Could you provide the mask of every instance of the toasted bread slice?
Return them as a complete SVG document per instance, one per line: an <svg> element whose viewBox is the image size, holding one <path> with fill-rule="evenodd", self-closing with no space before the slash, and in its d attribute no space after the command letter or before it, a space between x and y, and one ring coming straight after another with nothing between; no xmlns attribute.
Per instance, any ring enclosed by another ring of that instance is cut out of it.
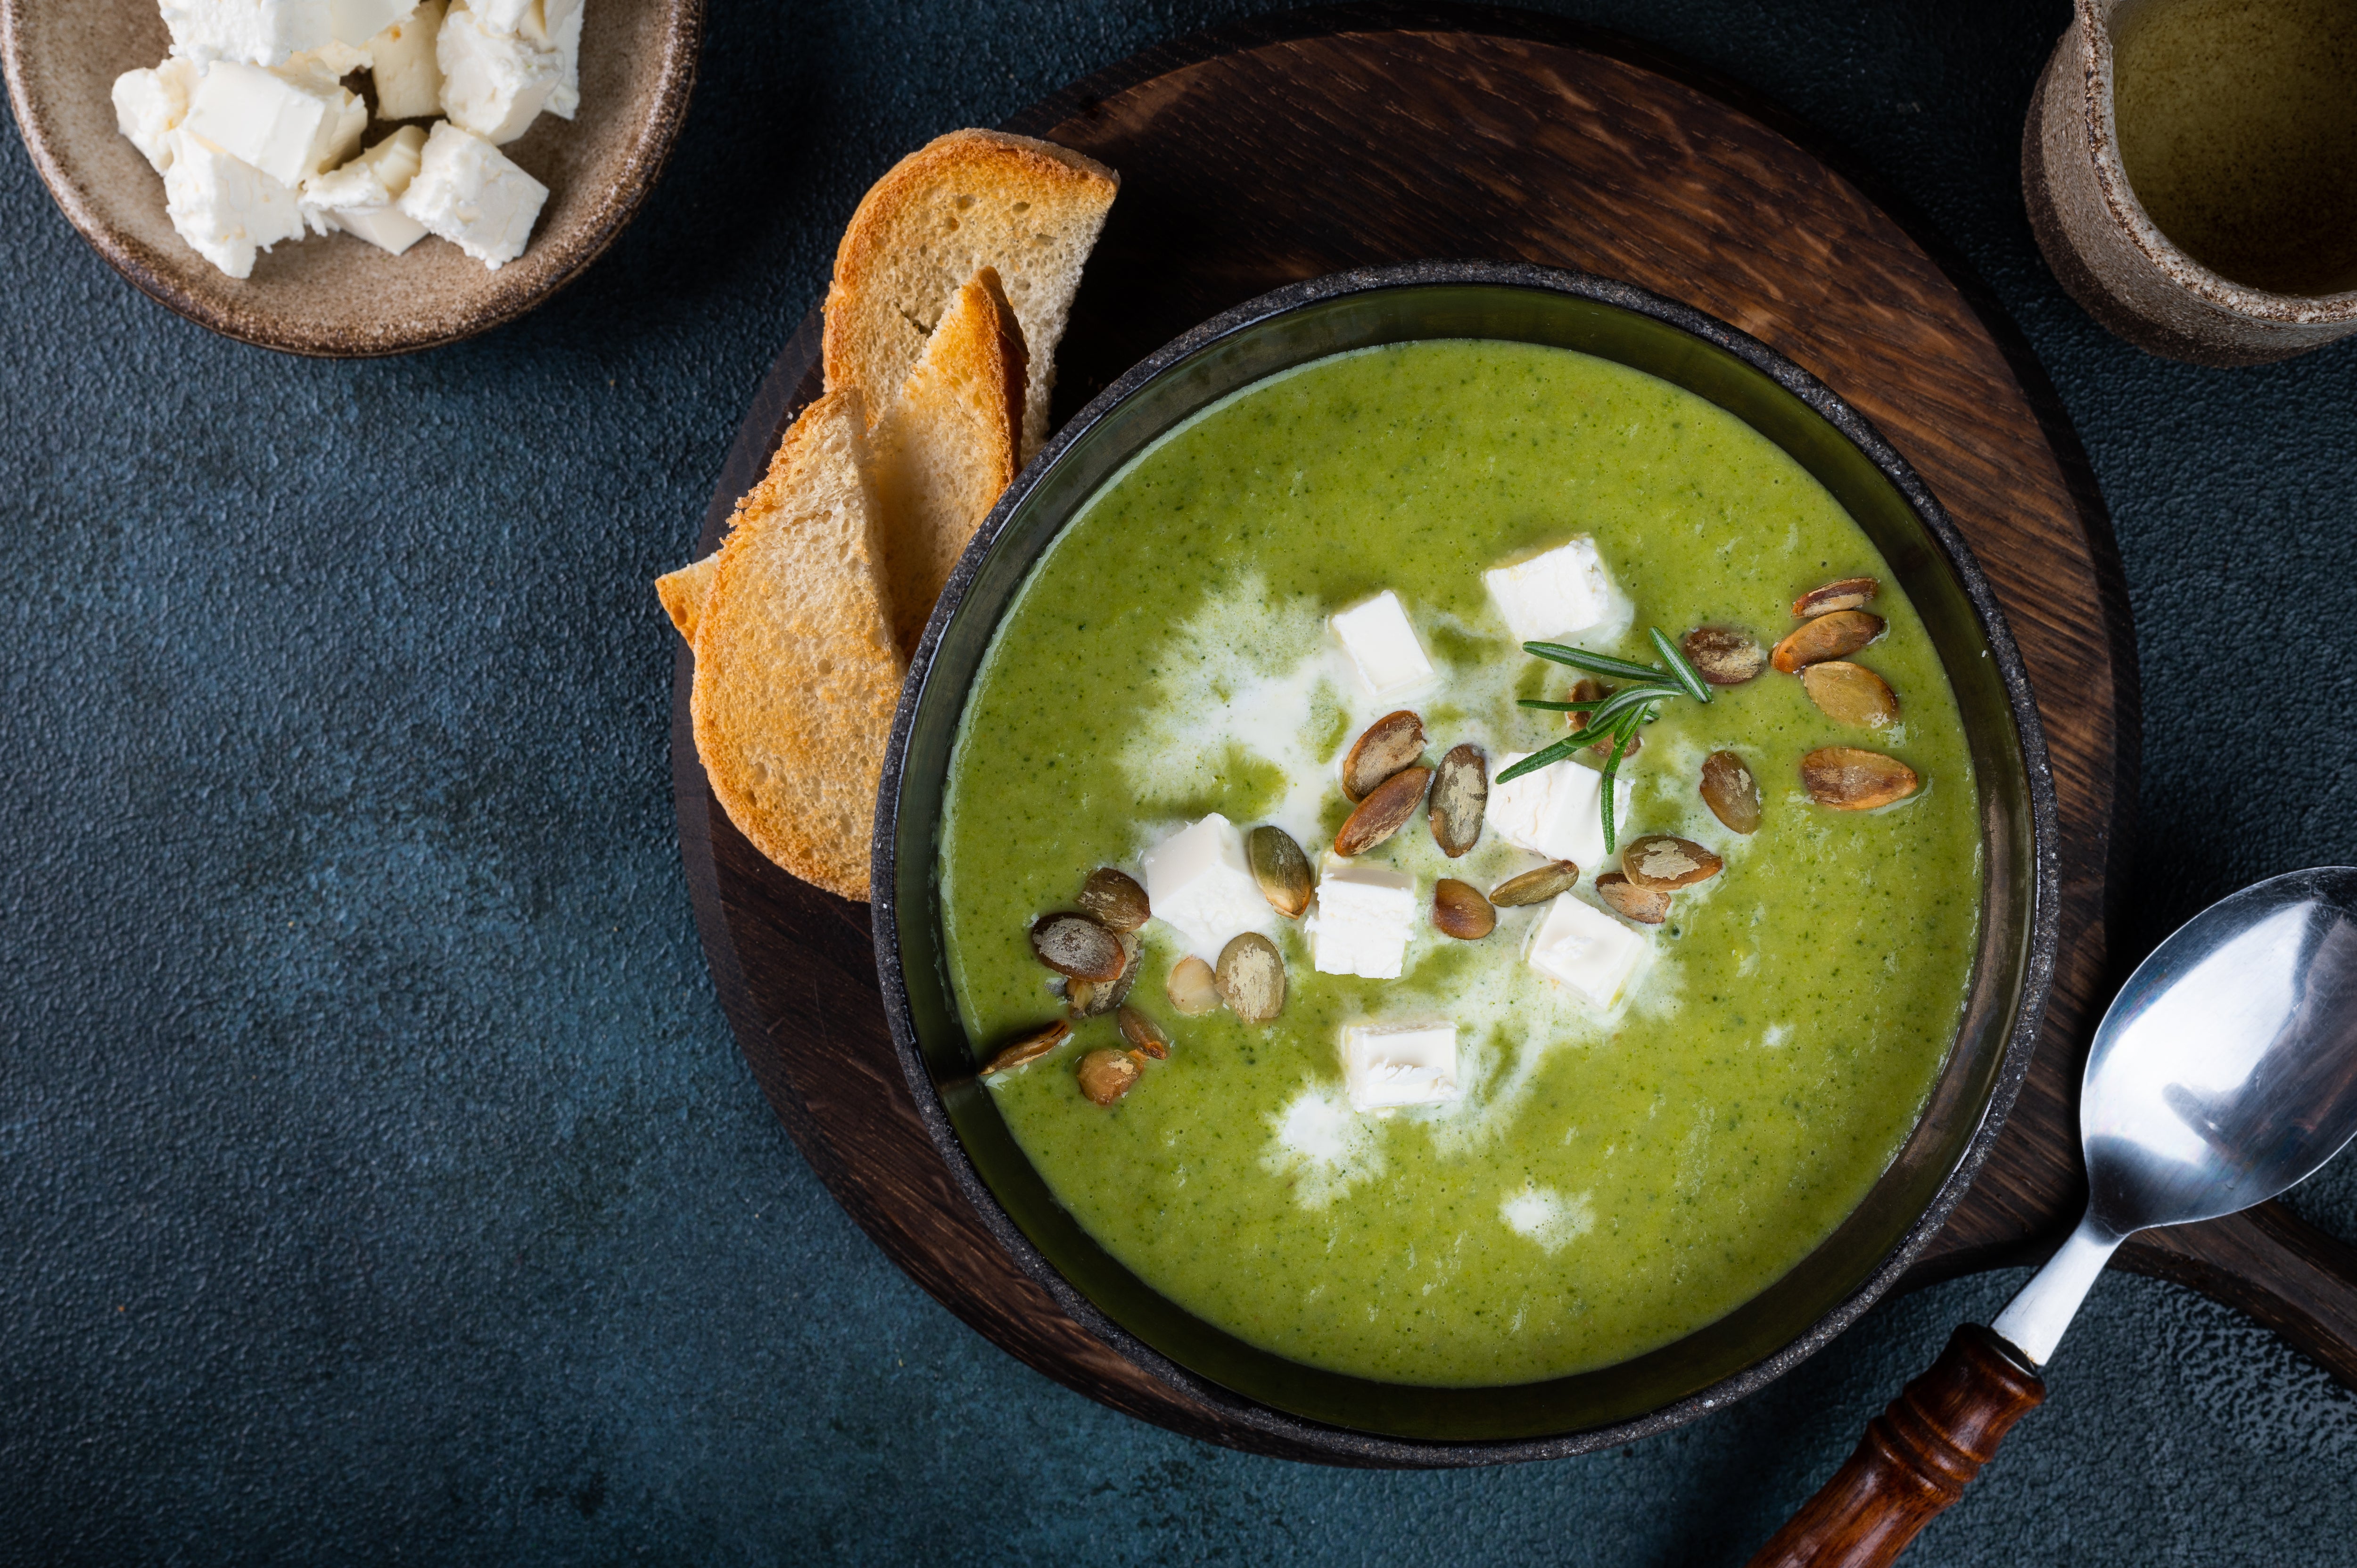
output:
<svg viewBox="0 0 2357 1568"><path fill-rule="evenodd" d="M720 554L716 551L713 554L655 579L655 587L662 604L680 634L692 647L694 642L697 620L709 592Z"/></svg>
<svg viewBox="0 0 2357 1568"><path fill-rule="evenodd" d="M886 414L956 291L982 266L996 270L1028 350L1021 458L1027 461L1045 439L1055 355L1085 263L1118 188L1118 175L1090 158L1048 143L994 132L963 129L942 135L893 166L864 198L840 243L825 309L823 362L828 389L856 388L868 399L871 423Z"/></svg>
<svg viewBox="0 0 2357 1568"><path fill-rule="evenodd" d="M967 542L1019 467L1027 357L1016 317L992 269L984 266L956 292L891 408L873 429L879 499L883 506L887 596L893 607L895 636L904 658L912 653L931 612Z"/></svg>
<svg viewBox="0 0 2357 1568"><path fill-rule="evenodd" d="M864 413L856 392L834 392L812 403L788 434L763 480L738 503L695 626L692 718L698 754L727 816L763 854L790 873L851 899L866 899L875 794L905 666L892 637Z"/></svg>

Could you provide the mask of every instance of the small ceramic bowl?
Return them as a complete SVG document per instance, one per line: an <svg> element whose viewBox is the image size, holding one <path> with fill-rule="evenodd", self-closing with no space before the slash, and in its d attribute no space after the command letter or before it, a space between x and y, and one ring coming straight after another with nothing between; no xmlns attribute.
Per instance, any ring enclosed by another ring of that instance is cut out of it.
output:
<svg viewBox="0 0 2357 1568"><path fill-rule="evenodd" d="M942 592L911 663L883 770L874 844L872 921L886 1013L921 1118L968 1200L1017 1262L1113 1350L1222 1415L1342 1463L1451 1466L1551 1457L1609 1446L1681 1424L1761 1387L1842 1331L1898 1278L1968 1186L2019 1086L2053 965L2057 894L2052 786L2027 679L1995 599L1958 532L1903 459L1846 403L1792 362L1727 325L1625 283L1529 265L1426 262L1313 279L1241 306L1158 351L1117 381L1066 425L1000 499ZM1166 1298L1113 1258L1061 1208L997 1113L951 996L935 873L941 812L952 747L971 685L997 626L1035 564L1102 485L1151 442L1227 393L1306 361L1379 343L1472 337L1575 349L1647 371L1725 407L1790 453L1838 499L1878 546L1924 620L1961 706L1979 785L1985 884L1972 982L1955 1041L1918 1125L1858 1208L1785 1277L1716 1323L1625 1363L1540 1382L1486 1388L1419 1387L1356 1378L1302 1365L1247 1344Z"/></svg>
<svg viewBox="0 0 2357 1568"><path fill-rule="evenodd" d="M2031 102L2021 150L2025 199L2040 250L2066 290L2106 329L2150 353L2221 368L2265 363L2303 353L2357 332L2357 290L2312 296L2281 294L2236 284L2195 259L2164 235L2137 199L2122 160L2115 115L2114 22L2124 0L2075 0L2075 16L2050 59Z"/></svg>
<svg viewBox="0 0 2357 1568"><path fill-rule="evenodd" d="M572 123L544 115L504 152L552 192L524 255L494 272L430 236L397 258L347 234L280 242L242 282L224 276L178 238L166 213L164 182L118 129L110 88L122 71L158 63L170 39L154 0L0 0L0 56L16 123L37 168L69 220L107 262L144 293L195 322L227 336L285 352L338 358L398 354L468 338L532 310L587 268L627 226L657 180L685 118L702 38L704 0L586 0L579 113ZM383 122L371 122L368 141L385 134Z"/></svg>

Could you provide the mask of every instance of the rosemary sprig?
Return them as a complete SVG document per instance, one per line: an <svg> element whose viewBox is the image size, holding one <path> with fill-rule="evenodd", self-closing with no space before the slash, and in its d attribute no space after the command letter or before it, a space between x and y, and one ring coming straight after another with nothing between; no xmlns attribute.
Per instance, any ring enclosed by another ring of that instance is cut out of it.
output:
<svg viewBox="0 0 2357 1568"><path fill-rule="evenodd" d="M1635 682L1600 698L1561 702L1520 698L1517 704L1524 708L1587 714L1586 727L1533 754L1498 774L1493 782L1501 785L1575 756L1579 750L1609 742L1599 786L1605 853L1616 849L1615 793L1618 769L1640 726L1656 721L1663 703L1684 697L1707 703L1713 693L1675 643L1656 627L1648 634L1662 664L1641 664L1555 643L1526 642L1523 649L1531 655L1590 673Z"/></svg>

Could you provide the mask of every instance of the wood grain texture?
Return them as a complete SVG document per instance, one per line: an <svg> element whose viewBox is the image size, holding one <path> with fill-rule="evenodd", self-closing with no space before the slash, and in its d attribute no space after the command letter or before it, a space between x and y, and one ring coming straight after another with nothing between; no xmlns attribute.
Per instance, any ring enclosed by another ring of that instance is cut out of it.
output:
<svg viewBox="0 0 2357 1568"><path fill-rule="evenodd" d="M1846 1464L1755 1556L1749 1568L1887 1568L1931 1520L1954 1503L1993 1455L2007 1430L2045 1399L2043 1381L2015 1359L1996 1335L1983 1326L1968 1325L1956 1329L1940 1359L1876 1417Z"/></svg>
<svg viewBox="0 0 2357 1568"><path fill-rule="evenodd" d="M1282 284L1355 266L1426 258L1523 260L1624 277L1733 322L1809 369L1878 424L1948 508L2000 596L2040 703L2061 807L2063 904L2057 977L2029 1083L1978 1181L1908 1277L1910 1283L2035 1258L2074 1222L2083 1197L2072 1105L2085 1039L2110 992L2106 889L2116 889L2137 760L2135 664L2124 587L2102 502L2057 400L2010 325L1962 267L1781 113L1641 47L1518 13L1347 10L1254 22L1150 51L1053 97L1009 124L1097 156L1123 173L1124 188L1076 303L1053 406L1059 423L1144 355L1211 316ZM683 854L716 984L755 1074L823 1181L892 1258L966 1321L1042 1371L1110 1404L1189 1434L1259 1451L1293 1454L1284 1441L1233 1426L1128 1365L1064 1316L989 1240L925 1138L888 1044L869 954L866 912L791 881L752 853L711 802L684 727L687 656L680 653L673 751ZM2244 1306L2335 1367L2357 1370L2357 1298L2348 1253L2279 1210L2123 1250L2121 1260ZM731 501L756 478L791 411L817 392L815 312L772 369L716 491L700 547L713 547Z"/></svg>

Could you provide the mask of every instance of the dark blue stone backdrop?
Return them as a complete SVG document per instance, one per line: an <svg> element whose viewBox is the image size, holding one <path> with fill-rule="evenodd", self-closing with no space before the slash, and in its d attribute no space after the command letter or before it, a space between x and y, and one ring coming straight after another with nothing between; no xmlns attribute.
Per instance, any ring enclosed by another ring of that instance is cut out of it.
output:
<svg viewBox="0 0 2357 1568"><path fill-rule="evenodd" d="M664 756L673 639L647 581L683 558L740 413L783 337L821 294L835 234L866 184L942 129L996 121L1083 72L1249 7L1218 4L715 4L701 87L668 180L610 256L539 314L475 342L389 363L307 363L210 338L119 283L54 211L13 136L0 146L0 1555L13 1562L756 1562L1735 1563L1837 1462L1869 1412L2018 1276L1965 1281L1891 1304L1765 1395L1660 1441L1576 1462L1470 1474L1343 1474L1201 1447L1108 1412L1006 1359L904 1280L831 1203L756 1092L712 995L680 874ZM2349 650L2357 614L2357 345L2265 370L2212 372L2151 360L2104 336L2060 291L2035 253L2017 189L2018 132L2035 73L2067 17L2062 0L1597 0L1565 9L1685 53L1816 121L1908 197L1993 285L2036 345L2084 436L2117 521L2140 634L2147 756L2127 942L2135 954L2202 902L2263 873L2357 857ZM1921 1541L1915 1564L2351 1562L2357 1398L2228 1312L2158 1283L2102 1282L2030 1418L1975 1492ZM2344 1236L2357 1235L2356 1171L2296 1200Z"/></svg>

